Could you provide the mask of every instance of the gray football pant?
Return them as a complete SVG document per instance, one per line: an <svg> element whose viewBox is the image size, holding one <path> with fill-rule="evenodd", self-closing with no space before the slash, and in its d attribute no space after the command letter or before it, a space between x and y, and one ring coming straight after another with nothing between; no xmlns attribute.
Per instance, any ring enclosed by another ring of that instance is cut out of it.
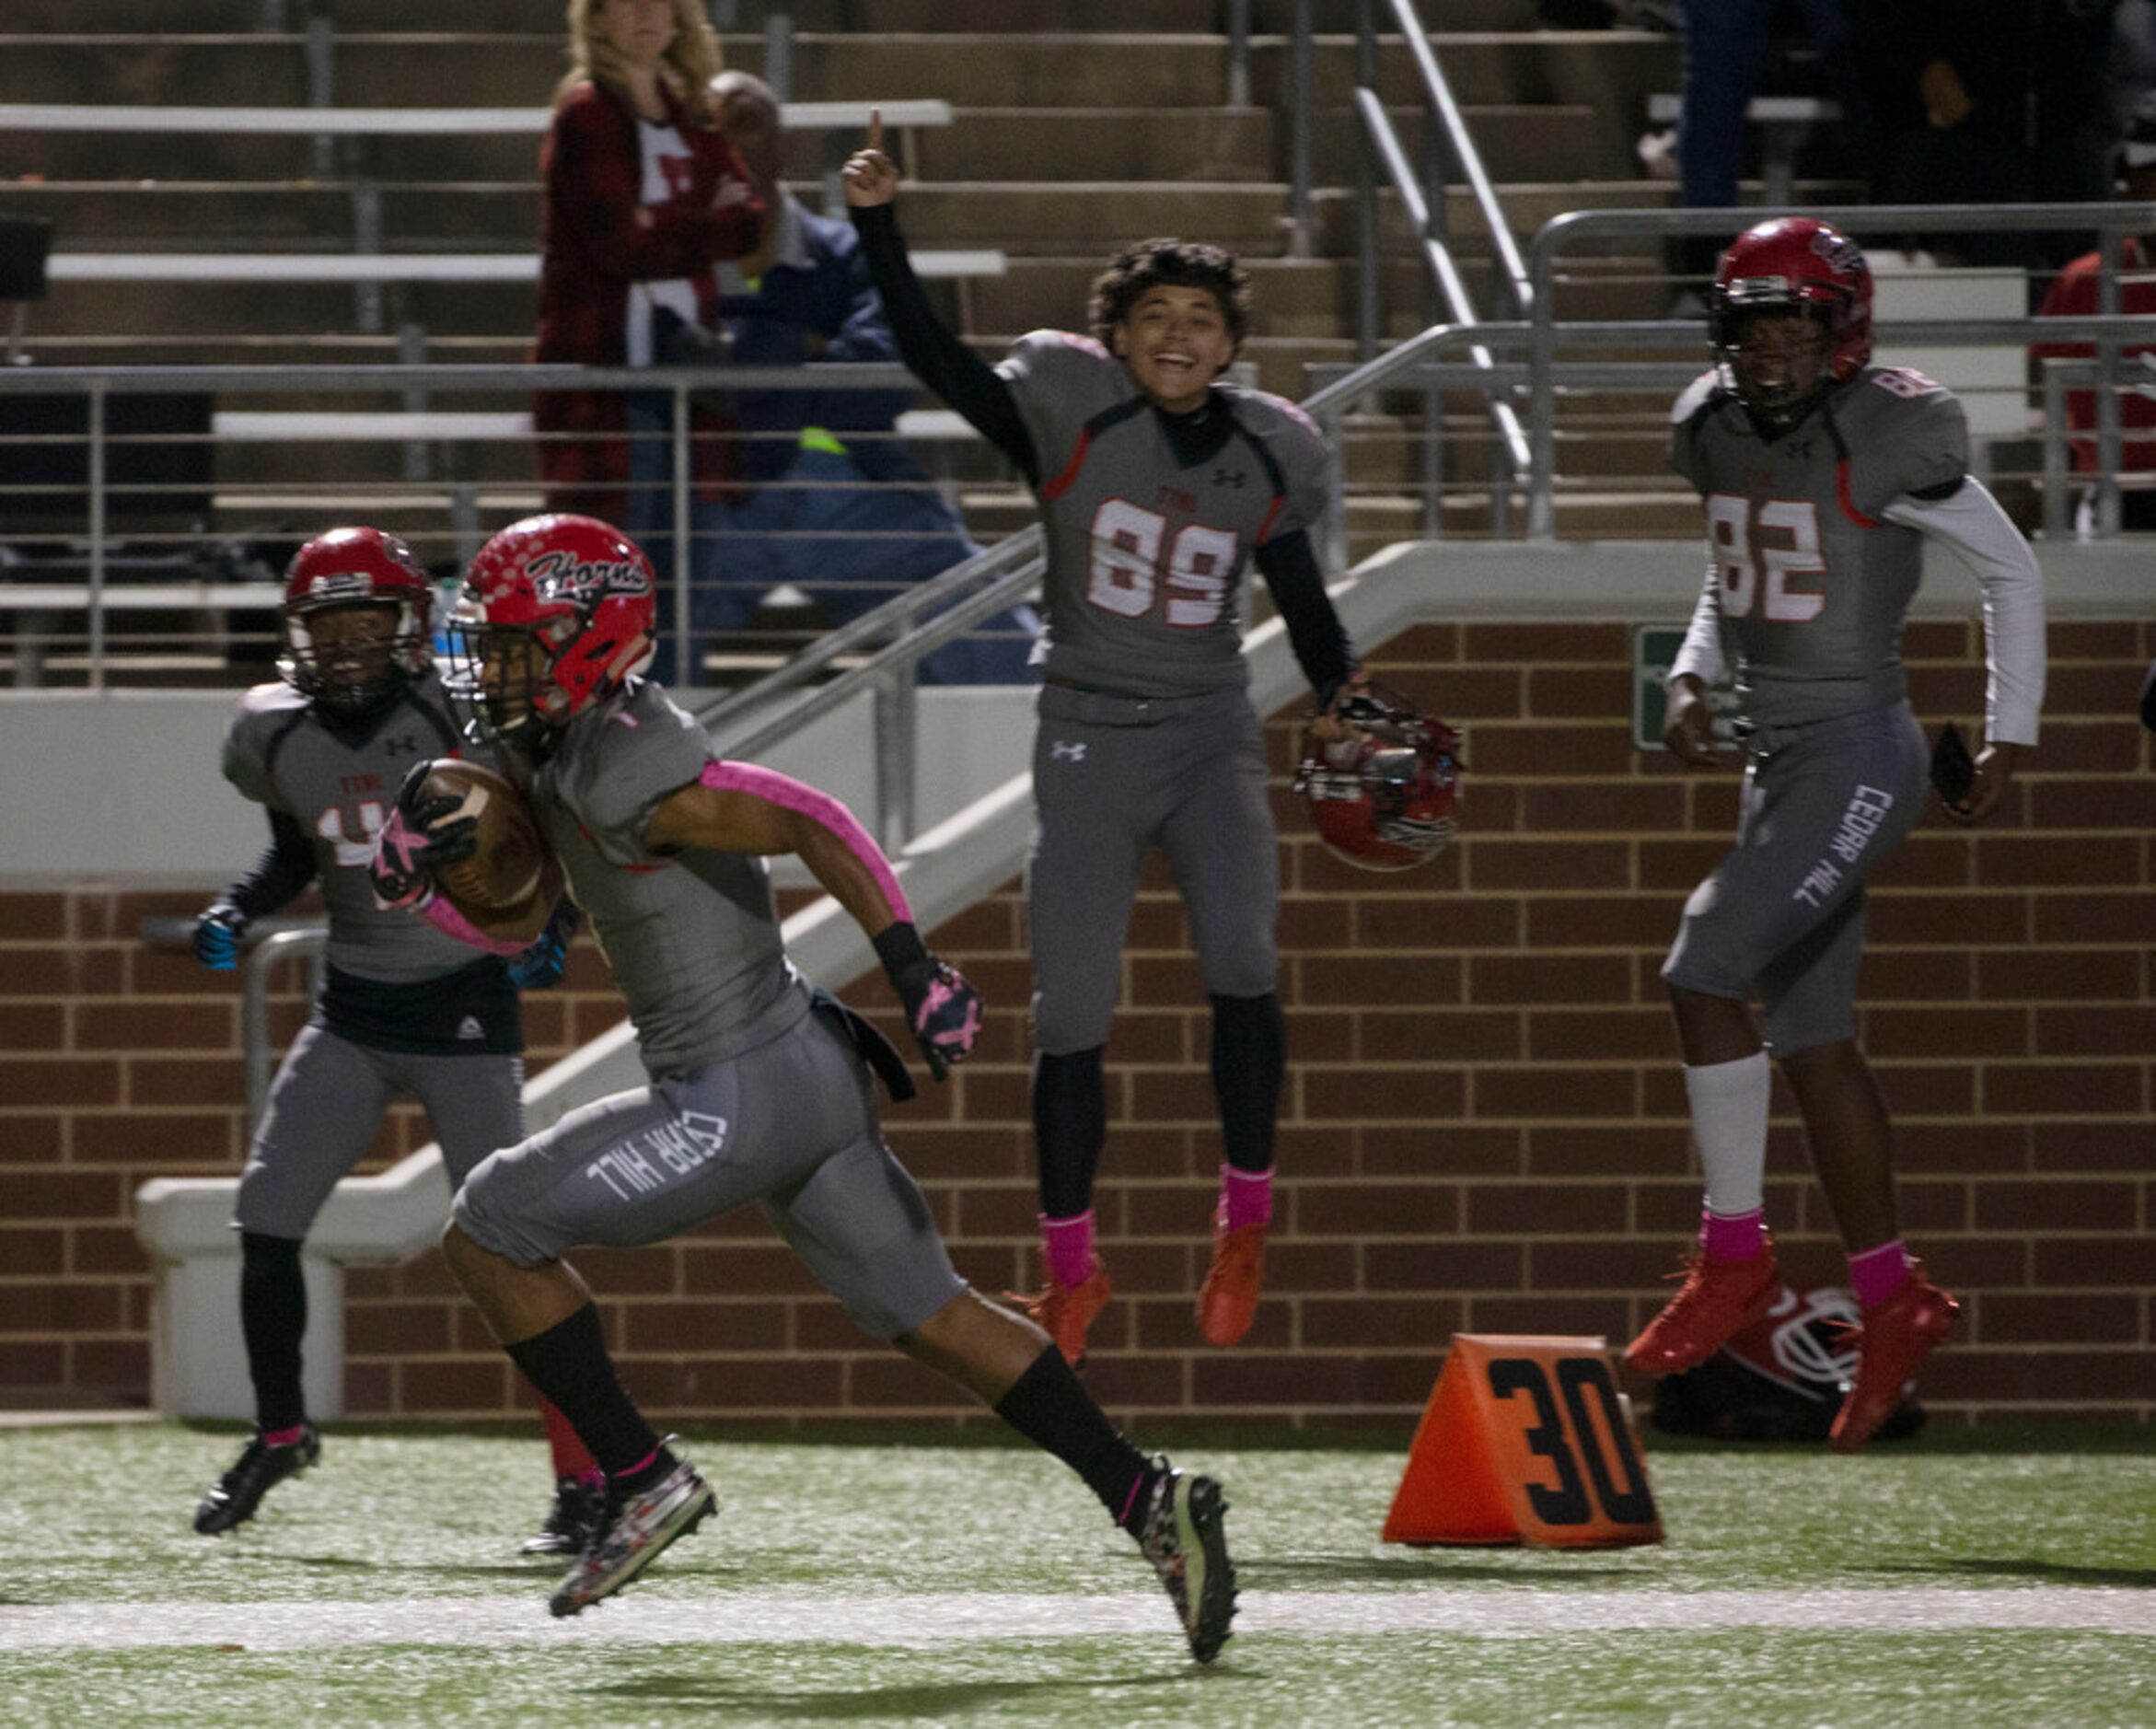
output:
<svg viewBox="0 0 2156 1729"><path fill-rule="evenodd" d="M524 1266L555 1259L577 1245L632 1247L664 1241L747 1202L759 1201L778 1232L864 1330L887 1340L912 1331L968 1287L954 1271L920 1190L881 1140L867 1067L822 1012L811 1012L773 1040L734 1059L584 1106L537 1136L486 1161L461 1188L452 1210L456 1224L479 1245Z"/></svg>
<svg viewBox="0 0 2156 1729"><path fill-rule="evenodd" d="M523 1060L518 1056L423 1054L388 1051L355 1044L318 1026L308 1026L296 1039L278 1072L242 1173L234 1223L242 1231L302 1240L334 1187L361 1158L396 1097L411 1097L423 1106L454 1189L489 1155L523 1138Z"/></svg>
<svg viewBox="0 0 2156 1729"><path fill-rule="evenodd" d="M1924 736L1907 702L1756 737L1743 792L1737 838L1730 853L1692 895L1662 976L1674 985L1711 995L1762 1003L1767 1043L1778 1057L1851 1038L1863 937L1866 878L1908 834L1919 815L1928 766Z"/></svg>
<svg viewBox="0 0 2156 1729"><path fill-rule="evenodd" d="M1065 1055L1105 1044L1119 994L1122 952L1144 852L1156 843L1165 851L1185 903L1204 983L1211 994L1258 998L1277 988L1278 843L1266 790L1267 767L1261 725L1241 688L1176 699L1140 701L1045 686L1039 697L1033 771L1037 825L1028 862L1026 893L1035 974L1034 1038L1038 1050Z"/></svg>

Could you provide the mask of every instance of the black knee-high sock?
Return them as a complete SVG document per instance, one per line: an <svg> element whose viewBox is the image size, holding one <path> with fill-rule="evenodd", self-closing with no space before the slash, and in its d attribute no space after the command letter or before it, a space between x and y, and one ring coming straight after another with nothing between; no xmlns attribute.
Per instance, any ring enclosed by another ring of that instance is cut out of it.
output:
<svg viewBox="0 0 2156 1729"><path fill-rule="evenodd" d="M1112 1426L1059 1351L1051 1345L1042 1352L994 1406L995 1413L1022 1434L1076 1471L1102 1502L1117 1523L1136 1529L1160 1470Z"/></svg>
<svg viewBox="0 0 2156 1729"><path fill-rule="evenodd" d="M1066 1054L1038 1053L1035 1063L1032 1097L1043 1213L1052 1218L1066 1218L1084 1213L1091 1204L1094 1178L1105 1141L1106 1108L1101 1049Z"/></svg>
<svg viewBox="0 0 2156 1729"><path fill-rule="evenodd" d="M307 1302L299 1240L250 1232L241 1232L240 1322L256 1399L258 1426L267 1433L295 1428L307 1421L302 1383L302 1344L307 1319Z"/></svg>
<svg viewBox="0 0 2156 1729"><path fill-rule="evenodd" d="M1285 1066L1286 1025L1277 994L1257 997L1211 996L1212 1010L1211 1071L1221 1116L1226 1161L1238 1171L1263 1172L1273 1164L1274 1131Z"/></svg>
<svg viewBox="0 0 2156 1729"><path fill-rule="evenodd" d="M609 1480L633 1476L630 1486L636 1487L646 1474L633 1469L657 1454L665 1457L657 1436L623 1389L606 1348L597 1305L587 1303L551 1329L506 1347L508 1354L535 1387L564 1415Z"/></svg>

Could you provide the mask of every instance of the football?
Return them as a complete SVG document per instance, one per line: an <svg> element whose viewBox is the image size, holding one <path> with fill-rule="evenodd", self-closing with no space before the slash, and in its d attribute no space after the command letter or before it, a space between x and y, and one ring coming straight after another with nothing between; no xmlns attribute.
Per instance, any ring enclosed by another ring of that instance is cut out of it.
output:
<svg viewBox="0 0 2156 1729"><path fill-rule="evenodd" d="M501 773L475 762L447 758L434 764L423 783L425 794L457 798L460 807L444 820L468 816L477 819L477 851L470 858L439 871L439 885L454 900L468 907L490 911L516 908L527 901L539 885L548 859L548 850L528 806L517 788Z"/></svg>

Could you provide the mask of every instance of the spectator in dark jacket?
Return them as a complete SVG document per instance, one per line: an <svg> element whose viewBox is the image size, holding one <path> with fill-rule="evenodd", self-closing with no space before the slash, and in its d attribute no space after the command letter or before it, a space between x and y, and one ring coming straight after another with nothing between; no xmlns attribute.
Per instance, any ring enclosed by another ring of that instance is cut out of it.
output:
<svg viewBox="0 0 2156 1729"><path fill-rule="evenodd" d="M544 189L539 318L535 361L643 366L663 357L655 345L667 316L710 328L718 318L714 262L751 255L764 238L763 212L717 125L707 91L719 68L717 42L696 0L570 0L570 72L560 87L540 161ZM663 391L627 400L621 392L542 392L535 408L548 507L599 516L624 527L656 556L666 549L651 529L672 519L664 487L673 470L664 434L671 425L669 398ZM699 442L699 480L708 491L724 479L724 440Z"/></svg>
<svg viewBox="0 0 2156 1729"><path fill-rule="evenodd" d="M698 635L746 625L766 591L789 583L807 592L829 621L840 624L977 552L955 510L895 435L895 423L916 392L834 389L744 392L726 398L728 416L740 429L733 473L750 485L729 487L720 506L698 512L692 619ZM720 338L712 359L749 366L792 366L815 361L897 364L898 350L851 226L804 210L781 181L786 145L780 102L762 80L729 70L712 86L720 124L770 217L770 237L758 257L718 265ZM1029 607L998 618L924 660L921 674L929 682L1021 682L1039 624Z"/></svg>

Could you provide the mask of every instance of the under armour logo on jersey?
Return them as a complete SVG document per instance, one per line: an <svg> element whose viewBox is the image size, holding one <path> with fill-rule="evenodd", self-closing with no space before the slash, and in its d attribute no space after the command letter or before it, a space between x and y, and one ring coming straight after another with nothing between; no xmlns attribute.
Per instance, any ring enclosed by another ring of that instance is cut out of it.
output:
<svg viewBox="0 0 2156 1729"><path fill-rule="evenodd" d="M1084 761L1087 747L1084 741L1070 742L1053 741L1051 745L1051 760L1061 760Z"/></svg>
<svg viewBox="0 0 2156 1729"><path fill-rule="evenodd" d="M382 747L385 755L393 760L402 756L416 756L420 749L419 742L414 736L408 735L385 741Z"/></svg>
<svg viewBox="0 0 2156 1729"><path fill-rule="evenodd" d="M1218 468L1211 474L1211 483L1216 486L1223 486L1240 490L1244 484L1246 477L1243 470L1229 470L1224 468Z"/></svg>
<svg viewBox="0 0 2156 1729"><path fill-rule="evenodd" d="M461 1041L478 1040L485 1038L485 1030L478 1016L468 1015L460 1021L456 1037Z"/></svg>

